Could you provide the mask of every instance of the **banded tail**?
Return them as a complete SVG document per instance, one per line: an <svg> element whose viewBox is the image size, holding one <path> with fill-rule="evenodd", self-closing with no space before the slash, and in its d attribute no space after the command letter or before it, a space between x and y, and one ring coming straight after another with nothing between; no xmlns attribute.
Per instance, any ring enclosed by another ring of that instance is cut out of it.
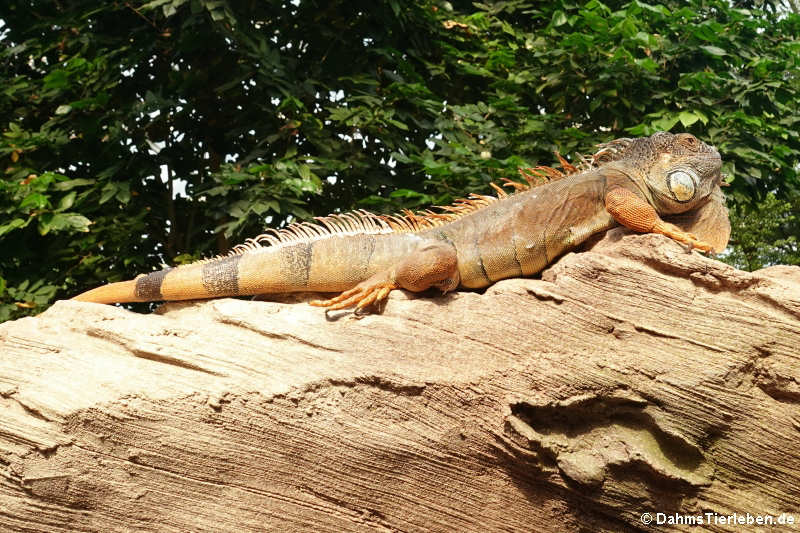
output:
<svg viewBox="0 0 800 533"><path fill-rule="evenodd" d="M98 303L121 303L145 301L136 297L136 280L127 280L129 281L118 282L109 284L95 288L80 294L72 298L72 300Z"/></svg>
<svg viewBox="0 0 800 533"><path fill-rule="evenodd" d="M168 268L147 274L143 274L132 280L113 283L90 290L76 296L73 300L97 303L117 303L197 299L248 294L243 292L239 282L240 274L239 266L244 255L237 254L173 268Z"/></svg>
<svg viewBox="0 0 800 533"><path fill-rule="evenodd" d="M350 289L379 272L389 269L418 246L420 239L411 233L356 233L350 234L328 234L302 240L280 242L271 246L248 246L229 255L141 275L132 280L108 284L80 294L73 300L97 303L115 303L186 300L306 291L317 292L338 292Z"/></svg>

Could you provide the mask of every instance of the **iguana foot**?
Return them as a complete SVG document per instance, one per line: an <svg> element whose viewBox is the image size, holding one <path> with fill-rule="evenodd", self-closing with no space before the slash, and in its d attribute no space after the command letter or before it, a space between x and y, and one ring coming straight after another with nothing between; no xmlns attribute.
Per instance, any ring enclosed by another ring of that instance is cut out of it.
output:
<svg viewBox="0 0 800 533"><path fill-rule="evenodd" d="M420 246L399 262L396 266L376 274L352 288L331 299L310 301L310 305L325 307L331 310L336 310L355 307L355 312L359 313L369 306L384 300L392 290L399 288L419 292L434 287L446 292L457 287L460 281L455 248L449 243L436 240L422 242Z"/></svg>
<svg viewBox="0 0 800 533"><path fill-rule="evenodd" d="M652 233L659 233L679 242L689 245L693 249L697 249L704 252L710 252L715 248L710 244L700 240L693 234L686 232L680 228L670 223L660 220L653 226Z"/></svg>
<svg viewBox="0 0 800 533"><path fill-rule="evenodd" d="M378 281L373 277L359 284L353 288L343 292L339 296L326 300L313 300L308 303L313 306L325 307L329 310L336 310L343 309L355 306L355 312L358 313L368 306L378 303L385 299L392 290L398 288L396 284L388 280Z"/></svg>

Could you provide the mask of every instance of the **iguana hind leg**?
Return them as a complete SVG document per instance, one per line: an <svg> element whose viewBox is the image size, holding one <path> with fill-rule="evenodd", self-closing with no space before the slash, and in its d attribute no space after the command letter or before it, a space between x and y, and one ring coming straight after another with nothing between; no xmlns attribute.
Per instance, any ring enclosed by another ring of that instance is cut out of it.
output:
<svg viewBox="0 0 800 533"><path fill-rule="evenodd" d="M397 264L390 268L376 274L349 290L332 299L310 301L310 305L326 307L331 311L355 306L355 311L359 312L368 306L378 303L387 297L391 290L400 288L416 292L423 291L433 286L446 292L457 287L460 281L455 248L450 243L437 241L424 243Z"/></svg>
<svg viewBox="0 0 800 533"><path fill-rule="evenodd" d="M635 231L643 233L656 233L661 234L700 250L707 252L715 249L712 245L699 240L695 235L686 232L676 226L661 219L656 211L651 205L631 191L622 187L613 187L606 193L605 200L606 209L618 223Z"/></svg>

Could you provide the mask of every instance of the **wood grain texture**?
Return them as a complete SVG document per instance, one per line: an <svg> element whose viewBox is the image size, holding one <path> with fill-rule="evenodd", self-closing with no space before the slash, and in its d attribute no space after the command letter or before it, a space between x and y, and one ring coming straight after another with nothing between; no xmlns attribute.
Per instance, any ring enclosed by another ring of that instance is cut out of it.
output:
<svg viewBox="0 0 800 533"><path fill-rule="evenodd" d="M615 229L588 252L568 254L536 280L507 280L479 292L420 297L399 291L391 296L384 313L359 319L294 303L223 300L168 305L149 317L98 304L62 301L40 316L0 325L0 531L38 531L638 531L643 512L791 514L800 521L800 269L779 266L748 274L685 250L661 235L630 235ZM739 531L741 526L710 525L708 531Z"/></svg>

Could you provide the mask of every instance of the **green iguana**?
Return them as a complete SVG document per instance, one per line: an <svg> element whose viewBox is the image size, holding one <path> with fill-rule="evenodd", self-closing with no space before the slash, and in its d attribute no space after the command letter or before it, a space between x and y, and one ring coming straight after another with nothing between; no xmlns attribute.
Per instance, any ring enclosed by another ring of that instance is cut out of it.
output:
<svg viewBox="0 0 800 533"><path fill-rule="evenodd" d="M721 251L727 245L730 229L722 191L721 158L716 149L687 134L658 133L646 138L619 139L606 144L580 170L561 159L568 176L537 186L508 181L520 191L509 195L496 186L498 197L474 195L436 211L387 216L360 211L317 218L317 223L302 222L268 232L234 248L228 255L138 276L133 280L108 284L78 295L75 300L103 303L193 299L305 291L342 293L328 300L309 302L332 310L355 307L357 312L386 298L397 287L417 292L435 287L445 292L459 287L480 289L502 279L536 274L569 249L573 249L591 236L620 224L639 232L659 233L703 251ZM666 221L659 216L685 213L683 223L700 238ZM553 175L555 169L536 167Z"/></svg>

